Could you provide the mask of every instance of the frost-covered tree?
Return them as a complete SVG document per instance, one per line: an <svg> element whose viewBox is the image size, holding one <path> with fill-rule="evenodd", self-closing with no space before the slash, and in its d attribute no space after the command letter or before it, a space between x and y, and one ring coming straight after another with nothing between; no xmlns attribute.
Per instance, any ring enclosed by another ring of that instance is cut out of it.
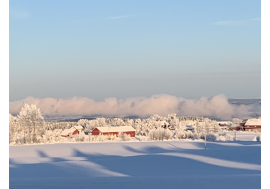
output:
<svg viewBox="0 0 270 189"><path fill-rule="evenodd" d="M125 133L120 132L119 134L118 132L118 138L122 141L130 141L131 139L130 135L129 135Z"/></svg>
<svg viewBox="0 0 270 189"><path fill-rule="evenodd" d="M140 118L136 119L135 119L134 123L134 127L136 130L137 135L138 134L142 134L141 131L141 126L142 122Z"/></svg>
<svg viewBox="0 0 270 189"><path fill-rule="evenodd" d="M16 127L18 126L17 123L17 119L16 117L11 115L10 113L9 116L9 143L10 143L14 142L14 138L18 128Z"/></svg>
<svg viewBox="0 0 270 189"><path fill-rule="evenodd" d="M173 114L168 114L168 118L167 119L172 129L175 129L179 124L179 119L177 119L177 117L175 113Z"/></svg>
<svg viewBox="0 0 270 189"><path fill-rule="evenodd" d="M232 121L231 127L238 127L242 128L243 127L239 124L244 120L242 120L238 118L233 118Z"/></svg>
<svg viewBox="0 0 270 189"><path fill-rule="evenodd" d="M84 132L83 131L81 132L80 133L75 135L74 137L76 142L84 142L86 140L86 136Z"/></svg>
<svg viewBox="0 0 270 189"><path fill-rule="evenodd" d="M107 125L106 120L106 119L102 117L103 118L97 118L99 125L99 126L103 127L103 126Z"/></svg>
<svg viewBox="0 0 270 189"><path fill-rule="evenodd" d="M233 124L240 124L242 121L242 119L237 118L233 118L232 121Z"/></svg>
<svg viewBox="0 0 270 189"><path fill-rule="evenodd" d="M24 136L25 134L26 128L28 128L29 142L36 142L36 127L38 126L42 126L44 122L44 119L41 112L39 108L35 107L37 106L33 104L30 105L26 104L25 103L18 115L18 119L19 123L23 125L24 129ZM32 130L33 130L33 134L31 135Z"/></svg>
<svg viewBox="0 0 270 189"><path fill-rule="evenodd" d="M151 129L148 134L148 137L152 140L162 140L162 142L165 138L167 140L172 138L173 134L170 130L166 128L159 127L157 128Z"/></svg>
<svg viewBox="0 0 270 189"><path fill-rule="evenodd" d="M146 118L137 119L123 118L98 118L91 120L81 119L77 122L46 122L43 124L44 120L40 111L33 105L30 106L26 104L22 109L17 118L10 114L10 134L9 132L10 140L9 139L10 144L23 144L33 142L53 143L58 142L97 142L108 141L107 136L99 135L101 136L95 136L91 135L91 131L96 127L103 127L108 125L123 126L133 126L136 130L136 137L143 141L177 139L181 140L184 139L204 139L206 135L206 140L231 140L230 136L225 134L221 136L217 134L219 127L216 121L208 118L189 116L183 116L179 117L173 113L165 117L160 116L156 114ZM83 132L75 136L67 137L61 137L60 134L62 130L71 128L76 125L80 125L84 127ZM119 134L121 136L115 138L114 142L127 141L129 137ZM186 125L192 125L195 129L192 131L186 131ZM171 128L168 129L161 126L166 122L170 124ZM242 120L235 119L230 123L238 124ZM41 125L44 125L43 127L37 127Z"/></svg>
<svg viewBox="0 0 270 189"><path fill-rule="evenodd" d="M89 120L85 119L81 119L76 123L79 125L80 125L85 128L87 127Z"/></svg>

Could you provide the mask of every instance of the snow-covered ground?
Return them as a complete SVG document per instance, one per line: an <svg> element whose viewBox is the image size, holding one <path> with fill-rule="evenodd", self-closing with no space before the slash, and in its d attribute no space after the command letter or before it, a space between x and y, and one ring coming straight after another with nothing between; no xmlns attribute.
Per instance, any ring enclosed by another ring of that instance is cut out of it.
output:
<svg viewBox="0 0 270 189"><path fill-rule="evenodd" d="M203 141L154 141L152 142L117 142L111 143L107 142L99 143L71 143L17 146L10 146L9 159L10 157L10 188L63 188L67 189L72 188L137 188L135 189L144 188L190 188L188 189L207 188L229 189L238 188L252 189L261 187L261 142L251 141L217 142L207 142L207 149L205 150ZM251 140L259 133L239 134L242 132L237 132L237 139L248 140L249 136Z"/></svg>
<svg viewBox="0 0 270 189"><path fill-rule="evenodd" d="M260 136L261 138L261 132L257 132L241 131L227 131L226 134L228 134L232 136L233 137L237 136L236 137L236 140L239 141L250 141L254 140L254 137Z"/></svg>

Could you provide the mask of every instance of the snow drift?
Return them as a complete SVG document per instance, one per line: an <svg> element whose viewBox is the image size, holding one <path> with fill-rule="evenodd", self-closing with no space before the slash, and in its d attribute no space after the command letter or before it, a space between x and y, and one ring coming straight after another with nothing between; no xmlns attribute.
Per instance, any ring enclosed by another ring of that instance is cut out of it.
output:
<svg viewBox="0 0 270 189"><path fill-rule="evenodd" d="M190 115L191 116L200 116L213 117L221 119L230 119L233 117L244 118L248 118L252 112L254 107L242 105L243 106L235 106L229 103L227 97L222 94L210 98L204 97L197 99L187 99L164 94L162 95L154 95L148 98L144 97L140 97L121 99L111 98L107 98L99 102L89 98L83 97L75 97L67 99L42 98L42 99L32 97L28 97L22 100L11 102L9 104L9 111L13 114L18 114L24 103L33 104L40 108L44 115L90 115L117 116L147 116L155 114L161 115L163 116L171 113L175 113L180 116Z"/></svg>

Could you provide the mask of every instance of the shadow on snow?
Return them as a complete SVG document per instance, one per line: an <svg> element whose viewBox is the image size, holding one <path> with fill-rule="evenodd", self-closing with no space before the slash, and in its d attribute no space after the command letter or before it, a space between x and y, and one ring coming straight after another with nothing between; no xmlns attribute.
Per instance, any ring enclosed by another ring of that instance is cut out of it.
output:
<svg viewBox="0 0 270 189"><path fill-rule="evenodd" d="M75 148L72 149L72 160L62 157L51 157L46 154L46 152L39 150L36 151L40 158L44 158L48 160L42 163L28 164L18 164L10 158L10 168L9 172L10 176L10 180L20 178L82 178L105 177L163 177L188 176L186 175L194 176L199 175L203 176L212 175L234 175L261 174L260 170L237 168L215 165L210 162L204 162L185 157L179 157L176 155L187 154L199 158L214 158L214 160L223 160L250 164L261 165L261 147L253 144L259 144L252 142L237 143L242 146L231 146L214 143L208 143L206 151L204 148L204 143L195 142L193 143L198 149L187 149L181 148L181 144L173 141L168 142L164 141L173 147L172 149L166 149L159 147L146 147L139 150L126 143L123 147L126 151L136 153L137 155L128 156L116 155L109 155L91 154L85 153ZM80 145L92 145L90 144L77 144ZM235 142L231 144L238 144Z"/></svg>

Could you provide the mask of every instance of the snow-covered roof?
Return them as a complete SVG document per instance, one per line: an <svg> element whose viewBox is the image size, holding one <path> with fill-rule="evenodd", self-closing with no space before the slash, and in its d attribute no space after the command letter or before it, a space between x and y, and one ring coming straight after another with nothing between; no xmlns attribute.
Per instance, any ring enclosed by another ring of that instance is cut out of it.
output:
<svg viewBox="0 0 270 189"><path fill-rule="evenodd" d="M247 125L261 125L261 119L248 119L246 123L244 124Z"/></svg>
<svg viewBox="0 0 270 189"><path fill-rule="evenodd" d="M60 135L68 135L74 132L76 129L66 129L62 131Z"/></svg>
<svg viewBox="0 0 270 189"><path fill-rule="evenodd" d="M110 128L106 127L96 127L99 131L104 132L109 132L107 131L112 132L122 132L133 131L137 131L131 126L120 126L116 127L108 127Z"/></svg>

